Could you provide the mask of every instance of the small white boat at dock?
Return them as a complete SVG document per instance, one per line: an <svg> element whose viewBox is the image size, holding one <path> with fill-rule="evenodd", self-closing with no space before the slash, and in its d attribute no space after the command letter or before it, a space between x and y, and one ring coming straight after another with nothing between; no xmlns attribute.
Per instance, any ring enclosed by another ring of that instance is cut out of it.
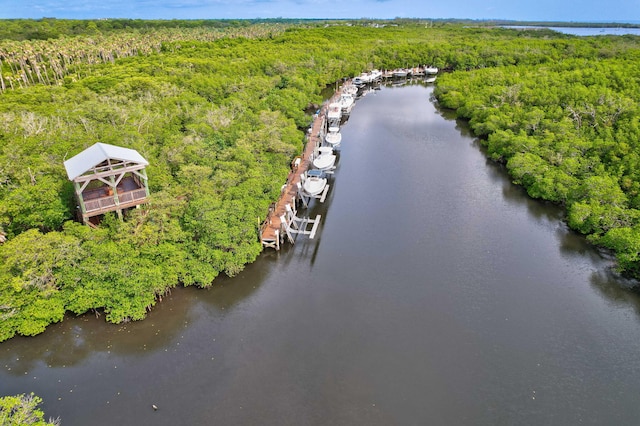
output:
<svg viewBox="0 0 640 426"><path fill-rule="evenodd" d="M349 114L354 105L355 100L354 96L351 95L346 93L342 93L338 102L341 108L342 114Z"/></svg>
<svg viewBox="0 0 640 426"><path fill-rule="evenodd" d="M324 155L328 155L333 154L333 148L331 147L322 146L318 148L317 149L317 150L320 156Z"/></svg>
<svg viewBox="0 0 640 426"><path fill-rule="evenodd" d="M408 76L409 72L407 69L396 69L392 71L392 76L395 78L403 78Z"/></svg>
<svg viewBox="0 0 640 426"><path fill-rule="evenodd" d="M322 170L329 170L333 168L337 157L332 153L333 149L330 147L319 147L318 150L319 154L312 162L313 166L317 169Z"/></svg>
<svg viewBox="0 0 640 426"><path fill-rule="evenodd" d="M327 112L327 117L330 122L335 121L340 121L340 120L342 116L342 108L341 104L337 103L333 103L329 104Z"/></svg>
<svg viewBox="0 0 640 426"><path fill-rule="evenodd" d="M322 193L325 188L327 184L327 180L324 176L322 172L318 170L311 170L301 176L302 184L302 189L306 194L311 196L315 196Z"/></svg>
<svg viewBox="0 0 640 426"><path fill-rule="evenodd" d="M338 127L330 127L328 132L325 137L325 142L328 144L332 146L336 146L340 144L342 137Z"/></svg>
<svg viewBox="0 0 640 426"><path fill-rule="evenodd" d="M433 75L437 74L439 70L438 69L437 67L430 66L426 66L424 69L425 74L429 75Z"/></svg>
<svg viewBox="0 0 640 426"><path fill-rule="evenodd" d="M353 83L357 86L361 86L367 84L372 83L381 79L382 77L382 72L376 69L369 72L362 73L358 76L353 79Z"/></svg>
<svg viewBox="0 0 640 426"><path fill-rule="evenodd" d="M352 96L355 98L358 92L358 87L354 84L346 84L342 89L342 93L344 93Z"/></svg>

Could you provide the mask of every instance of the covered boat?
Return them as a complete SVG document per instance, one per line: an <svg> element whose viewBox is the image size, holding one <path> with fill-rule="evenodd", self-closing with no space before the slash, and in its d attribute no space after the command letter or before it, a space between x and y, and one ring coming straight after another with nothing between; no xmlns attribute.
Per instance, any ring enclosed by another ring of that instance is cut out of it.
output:
<svg viewBox="0 0 640 426"><path fill-rule="evenodd" d="M381 80L382 76L383 76L382 71L375 69L370 72L371 80L373 82L377 82L375 81Z"/></svg>

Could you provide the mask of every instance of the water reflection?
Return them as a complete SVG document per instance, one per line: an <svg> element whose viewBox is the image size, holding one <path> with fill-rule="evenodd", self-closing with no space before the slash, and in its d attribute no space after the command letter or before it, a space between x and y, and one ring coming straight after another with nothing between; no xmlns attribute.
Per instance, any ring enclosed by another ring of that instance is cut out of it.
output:
<svg viewBox="0 0 640 426"><path fill-rule="evenodd" d="M9 375L20 375L34 368L39 363L51 368L64 368L74 366L99 353L132 356L141 356L147 351L153 351L164 346L176 336L178 332L191 322L190 307L193 289L174 289L164 300L156 305L146 320L118 325L107 323L104 318L89 314L76 317L69 315L60 323L52 325L42 334L32 337L17 336L1 345L0 359ZM156 318L161 319L160 323L156 323Z"/></svg>
<svg viewBox="0 0 640 426"><path fill-rule="evenodd" d="M2 344L0 354L0 359L9 375L19 376L41 364L53 368L65 368L80 364L88 358L100 353L131 357L140 357L165 347L175 341L178 335L194 321L197 303L204 303L214 315L223 315L248 298L257 290L274 262L278 262L279 254L274 252L266 252L261 261L259 267L250 267L234 278L223 276L218 277L214 286L208 289L200 289L193 287L175 288L154 307L145 320L121 324L111 324L106 322L103 317L90 314L78 316L67 315L63 322L51 326L42 334L32 337L18 336Z"/></svg>
<svg viewBox="0 0 640 426"><path fill-rule="evenodd" d="M203 295L197 294L198 300L204 301L209 305L216 308L216 312L220 312L224 310L230 310L237 306L250 297L255 292L259 289L264 280L268 277L269 272L273 266L277 264L279 260L277 255L274 257L266 256L262 258L259 265L250 265L235 277L221 276L215 279L215 284L210 288L203 290L195 290L204 293Z"/></svg>
<svg viewBox="0 0 640 426"><path fill-rule="evenodd" d="M474 136L467 122L456 117L455 111L442 108L432 96L436 112L445 120L450 121L455 120L456 124L455 128L459 131L461 135L472 140L472 145L484 155L486 159L485 167L491 180L497 185L501 186L503 199L513 205L526 204L528 214L538 222L542 221L557 226L555 233L558 241L560 254L565 258L574 260L583 259L586 255L592 262L602 265L602 269L593 273L590 278L591 285L597 290L599 294L619 307L631 307L636 314L640 317L640 286L637 280L623 278L615 270L615 256L609 250L595 247L588 242L583 236L568 228L566 224L566 213L563 207L552 203L530 198L524 188L512 184L507 171L504 166L489 159L487 155L486 148L479 139Z"/></svg>
<svg viewBox="0 0 640 426"><path fill-rule="evenodd" d="M592 273L590 280L592 287L602 296L615 306L621 308L631 308L639 318L635 318L640 321L640 289L636 280L631 280L620 277L612 268L602 270Z"/></svg>

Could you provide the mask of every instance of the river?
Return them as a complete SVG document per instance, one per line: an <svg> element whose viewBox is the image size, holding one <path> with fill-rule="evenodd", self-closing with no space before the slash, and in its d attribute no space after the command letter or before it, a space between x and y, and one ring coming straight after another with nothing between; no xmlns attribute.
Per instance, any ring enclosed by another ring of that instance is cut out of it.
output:
<svg viewBox="0 0 640 426"><path fill-rule="evenodd" d="M35 338L18 337L0 344L0 395L32 392L43 397L46 416L61 416L63 425L537 425L599 424L636 425L640 416L640 299L625 281L610 273L611 260L565 227L559 208L529 199L521 189L512 185L501 167L489 162L465 125L437 107L429 86L383 87L360 98L344 127L338 163L327 202L310 206L309 215L322 214L322 224L314 241L302 236L279 252L267 250L237 277L220 279L212 290L177 289L156 306L145 321L113 326L91 315L66 319Z"/></svg>

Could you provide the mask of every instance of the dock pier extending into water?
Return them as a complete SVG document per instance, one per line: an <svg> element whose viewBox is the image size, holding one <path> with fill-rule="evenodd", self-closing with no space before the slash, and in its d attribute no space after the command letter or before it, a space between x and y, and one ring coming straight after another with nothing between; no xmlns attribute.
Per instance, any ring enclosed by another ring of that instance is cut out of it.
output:
<svg viewBox="0 0 640 426"><path fill-rule="evenodd" d="M327 113L328 105L340 96L341 92L339 89L330 100L321 107L320 112L315 115L311 126L306 136L307 140L303 153L293 160L291 169L286 182L282 187L281 194L277 202L271 205L267 217L260 227L260 238L263 248L269 247L279 250L282 242L287 238L289 242L294 243L296 234L304 234L314 239L322 216L318 215L314 218L297 218L297 201L302 200L306 208L311 198L317 198L323 203L327 195L330 185L326 185L323 192L317 196L305 196L301 193L302 175L312 168L312 163L317 150L323 143L328 124Z"/></svg>
<svg viewBox="0 0 640 426"><path fill-rule="evenodd" d="M310 195L302 190L303 178L307 172L312 169L314 159L320 147L322 146L330 126L334 128L340 126L341 115L334 118L329 106L335 106L340 99L343 92L348 93L347 88L356 88L358 77L351 80L346 80L336 91L329 101L325 102L318 113L314 117L312 124L306 136L307 140L303 153L294 159L286 182L283 186L278 201L272 204L265 220L260 227L260 241L263 247L273 248L279 250L282 242L286 239L293 244L297 235L302 234L314 238L322 218L319 214L315 218L297 217L297 204L299 200L306 209L312 199L317 199L321 202L325 201L330 185L326 184L322 192L316 195ZM360 78L364 76L369 76L368 80L359 86L387 79L405 78L413 76L429 76L433 82L439 69L429 66L419 66L417 67L380 71L375 70L370 73L363 73ZM342 115L348 115L350 107ZM325 169L325 173L334 173ZM375 73L375 77L371 77Z"/></svg>

